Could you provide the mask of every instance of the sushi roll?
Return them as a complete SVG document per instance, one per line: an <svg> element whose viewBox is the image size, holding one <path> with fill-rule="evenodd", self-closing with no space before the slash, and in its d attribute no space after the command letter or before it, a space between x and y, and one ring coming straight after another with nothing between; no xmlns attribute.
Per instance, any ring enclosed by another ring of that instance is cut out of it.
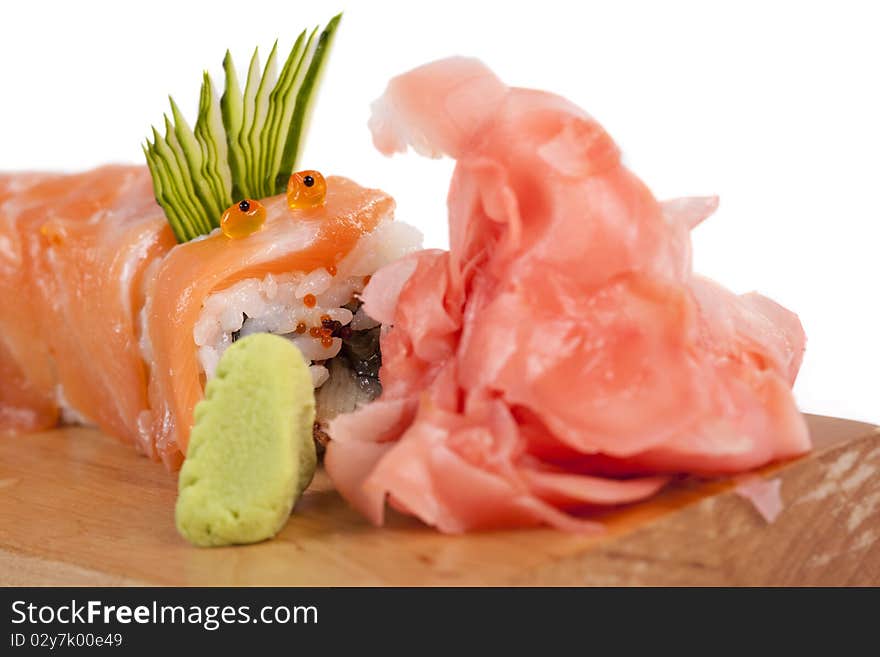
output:
<svg viewBox="0 0 880 657"><path fill-rule="evenodd" d="M422 236L411 226L393 221L394 201L386 193L363 188L347 178L328 176L326 202L319 208L291 212L283 195L262 200L267 216L262 230L244 239L230 240L218 229L201 239L178 244L154 199L148 171L138 167L105 167L87 173L49 178L9 175L0 180L1 249L0 309L4 330L0 345L0 430L30 431L53 427L59 420L90 424L176 466L184 453L193 410L223 351L239 337L262 331L287 336L309 361L317 394L319 429L330 418L378 394L378 325L363 312L359 297L369 276L384 264L419 247Z"/></svg>
<svg viewBox="0 0 880 657"><path fill-rule="evenodd" d="M0 431L18 432L45 429L62 422L92 425L177 469L185 456L195 408L224 351L241 337L261 332L282 335L297 347L308 364L317 404L315 436L324 440L327 421L380 394L378 324L364 313L359 297L372 272L420 246L421 236L414 228L393 220L395 201L383 191L362 187L350 179L296 168L318 86L339 21L337 16L322 30L302 31L281 67L274 48L261 72L255 52L242 90L230 56L224 60L225 87L221 97L207 72L203 78L197 121L191 130L173 99L163 135L156 128L143 148L148 166L107 166L79 174L24 173L0 175L0 416Z"/></svg>
<svg viewBox="0 0 880 657"><path fill-rule="evenodd" d="M420 247L421 235L412 226L393 221L394 201L379 190L364 189L347 178L328 176L326 202L317 208L291 211L283 195L263 200L267 218L262 229L244 239L230 240L220 232L175 247L156 266L145 283L147 300L141 312L142 350L151 366L148 410L140 415L139 441L143 449L173 463L186 448L186 431L179 428L191 426L193 410L225 349L240 337L259 332L282 335L293 341L308 362L317 394L318 431L330 418L378 395L378 324L365 315L358 298L371 274L383 265Z"/></svg>

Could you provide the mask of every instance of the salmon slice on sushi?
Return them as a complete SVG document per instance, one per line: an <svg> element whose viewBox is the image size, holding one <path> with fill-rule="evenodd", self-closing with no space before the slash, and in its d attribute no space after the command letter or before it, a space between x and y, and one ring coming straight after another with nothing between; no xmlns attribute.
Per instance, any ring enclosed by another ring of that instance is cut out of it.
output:
<svg viewBox="0 0 880 657"><path fill-rule="evenodd" d="M17 406L11 395L31 394L32 400L27 405L29 422L5 422L2 429L41 429L54 425L59 418L95 424L110 435L134 442L137 432L132 417L146 409L147 368L140 351L137 329L138 311L143 301L141 286L148 265L174 247L175 241L162 212L154 201L150 176L144 167L110 166L79 174L39 176L28 174L5 175L5 197L0 205L0 239L11 247L0 253L2 263L0 317L4 323L2 355L4 367L19 372L20 384L2 384L2 407L9 408Z"/></svg>

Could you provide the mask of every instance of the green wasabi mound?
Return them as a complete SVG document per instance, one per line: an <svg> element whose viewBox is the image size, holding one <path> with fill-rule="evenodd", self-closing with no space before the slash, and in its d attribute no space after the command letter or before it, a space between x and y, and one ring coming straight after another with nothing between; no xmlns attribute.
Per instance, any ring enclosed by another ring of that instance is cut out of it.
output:
<svg viewBox="0 0 880 657"><path fill-rule="evenodd" d="M272 537L284 526L295 503L312 479L317 459L312 435L315 412L314 392L308 367L298 349L286 339L271 334L255 334L239 340L227 349L220 361L213 379L207 383L205 399L197 405L186 458L179 476L179 492L175 514L178 531L191 543L201 546L215 546L258 542Z"/></svg>

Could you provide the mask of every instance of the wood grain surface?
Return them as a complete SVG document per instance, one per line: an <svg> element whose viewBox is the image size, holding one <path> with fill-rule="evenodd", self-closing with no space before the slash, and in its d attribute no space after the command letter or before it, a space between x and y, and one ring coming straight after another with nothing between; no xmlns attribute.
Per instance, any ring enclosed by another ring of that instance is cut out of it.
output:
<svg viewBox="0 0 880 657"><path fill-rule="evenodd" d="M67 428L41 434L0 437L0 585L730 585L880 585L880 429L869 424L808 415L816 449L804 458L763 469L761 476L781 478L785 510L769 526L751 506L733 491L733 481L680 482L649 501L606 514L607 531L601 536L572 535L546 529L443 536L403 516L390 514L388 527L373 528L342 501L321 472L278 538L258 545L208 549L193 548L177 535L172 520L177 481L163 467L136 455L133 449L87 429Z"/></svg>

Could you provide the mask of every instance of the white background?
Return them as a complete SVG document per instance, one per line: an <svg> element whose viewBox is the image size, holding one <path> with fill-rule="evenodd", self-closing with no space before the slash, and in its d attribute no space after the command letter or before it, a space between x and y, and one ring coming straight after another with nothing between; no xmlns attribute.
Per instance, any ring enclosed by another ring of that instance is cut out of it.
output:
<svg viewBox="0 0 880 657"><path fill-rule="evenodd" d="M202 68L208 68L219 83L222 54L230 46L241 71L255 44L266 54L277 37L285 53L301 28L328 20L339 8L346 11L302 166L350 176L365 185L382 187L398 198L398 217L422 228L429 246L446 246L445 194L452 163L409 156L384 159L373 150L366 126L369 102L381 93L389 77L432 59L453 54L478 55L512 85L544 88L569 97L600 120L621 145L628 163L660 197L717 193L722 197L720 212L694 232L696 269L740 292L757 289L799 312L809 337L807 354L795 392L804 410L880 422L880 70L880 40L872 3L694 2L396 2L224 2L20 2L3 4L0 43L0 169L81 169L109 161L142 162L140 144L151 123L160 124L169 91L193 120Z"/></svg>

